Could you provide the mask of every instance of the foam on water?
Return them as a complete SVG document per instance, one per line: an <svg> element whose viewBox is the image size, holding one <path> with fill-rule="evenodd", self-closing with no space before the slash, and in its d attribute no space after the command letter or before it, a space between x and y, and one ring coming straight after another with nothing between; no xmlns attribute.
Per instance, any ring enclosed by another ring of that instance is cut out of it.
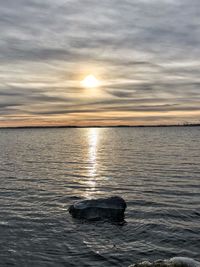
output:
<svg viewBox="0 0 200 267"><path fill-rule="evenodd" d="M139 263L134 264L129 266L130 267L200 267L200 262L190 258L184 257L172 257L174 258L163 260L159 260L152 262L146 261Z"/></svg>

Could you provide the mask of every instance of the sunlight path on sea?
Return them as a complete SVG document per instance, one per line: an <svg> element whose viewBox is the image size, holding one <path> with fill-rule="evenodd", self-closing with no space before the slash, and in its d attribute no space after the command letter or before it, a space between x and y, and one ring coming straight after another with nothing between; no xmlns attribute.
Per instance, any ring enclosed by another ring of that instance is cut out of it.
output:
<svg viewBox="0 0 200 267"><path fill-rule="evenodd" d="M85 196L88 197L90 197L92 192L96 191L95 190L96 184L97 166L98 165L97 160L98 141L99 139L99 129L95 128L89 128L88 131L88 161L89 165L88 172L88 189Z"/></svg>

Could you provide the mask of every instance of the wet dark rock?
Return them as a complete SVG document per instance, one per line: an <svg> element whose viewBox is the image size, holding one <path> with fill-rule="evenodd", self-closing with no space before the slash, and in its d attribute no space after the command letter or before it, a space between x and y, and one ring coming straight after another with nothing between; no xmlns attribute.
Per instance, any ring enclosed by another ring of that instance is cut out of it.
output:
<svg viewBox="0 0 200 267"><path fill-rule="evenodd" d="M189 258L183 257L175 257L167 260L159 260L152 262L146 261L139 263L134 264L128 267L200 267L200 262L194 260Z"/></svg>
<svg viewBox="0 0 200 267"><path fill-rule="evenodd" d="M94 220L107 219L111 221L114 221L119 222L124 220L124 214L126 207L126 203L123 198L116 196L112 197L86 200L76 202L72 205L69 208L69 212L74 218L90 220Z"/></svg>

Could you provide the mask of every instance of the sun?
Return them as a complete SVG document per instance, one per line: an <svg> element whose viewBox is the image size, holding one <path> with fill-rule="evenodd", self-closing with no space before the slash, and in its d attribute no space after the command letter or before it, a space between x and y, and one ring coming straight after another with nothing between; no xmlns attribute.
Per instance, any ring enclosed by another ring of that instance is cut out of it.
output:
<svg viewBox="0 0 200 267"><path fill-rule="evenodd" d="M100 85L100 81L93 75L91 74L87 76L81 81L81 85L86 88L95 88L99 86Z"/></svg>

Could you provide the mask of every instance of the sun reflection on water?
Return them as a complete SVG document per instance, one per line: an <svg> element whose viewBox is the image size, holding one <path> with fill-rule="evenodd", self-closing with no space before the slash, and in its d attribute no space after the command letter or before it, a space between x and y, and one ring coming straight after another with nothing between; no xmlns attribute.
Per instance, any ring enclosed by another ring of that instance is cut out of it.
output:
<svg viewBox="0 0 200 267"><path fill-rule="evenodd" d="M96 185L97 167L97 151L98 145L99 133L98 129L94 128L92 128L88 130L88 161L89 165L88 172L88 185L87 196L89 196L93 191L94 193Z"/></svg>

